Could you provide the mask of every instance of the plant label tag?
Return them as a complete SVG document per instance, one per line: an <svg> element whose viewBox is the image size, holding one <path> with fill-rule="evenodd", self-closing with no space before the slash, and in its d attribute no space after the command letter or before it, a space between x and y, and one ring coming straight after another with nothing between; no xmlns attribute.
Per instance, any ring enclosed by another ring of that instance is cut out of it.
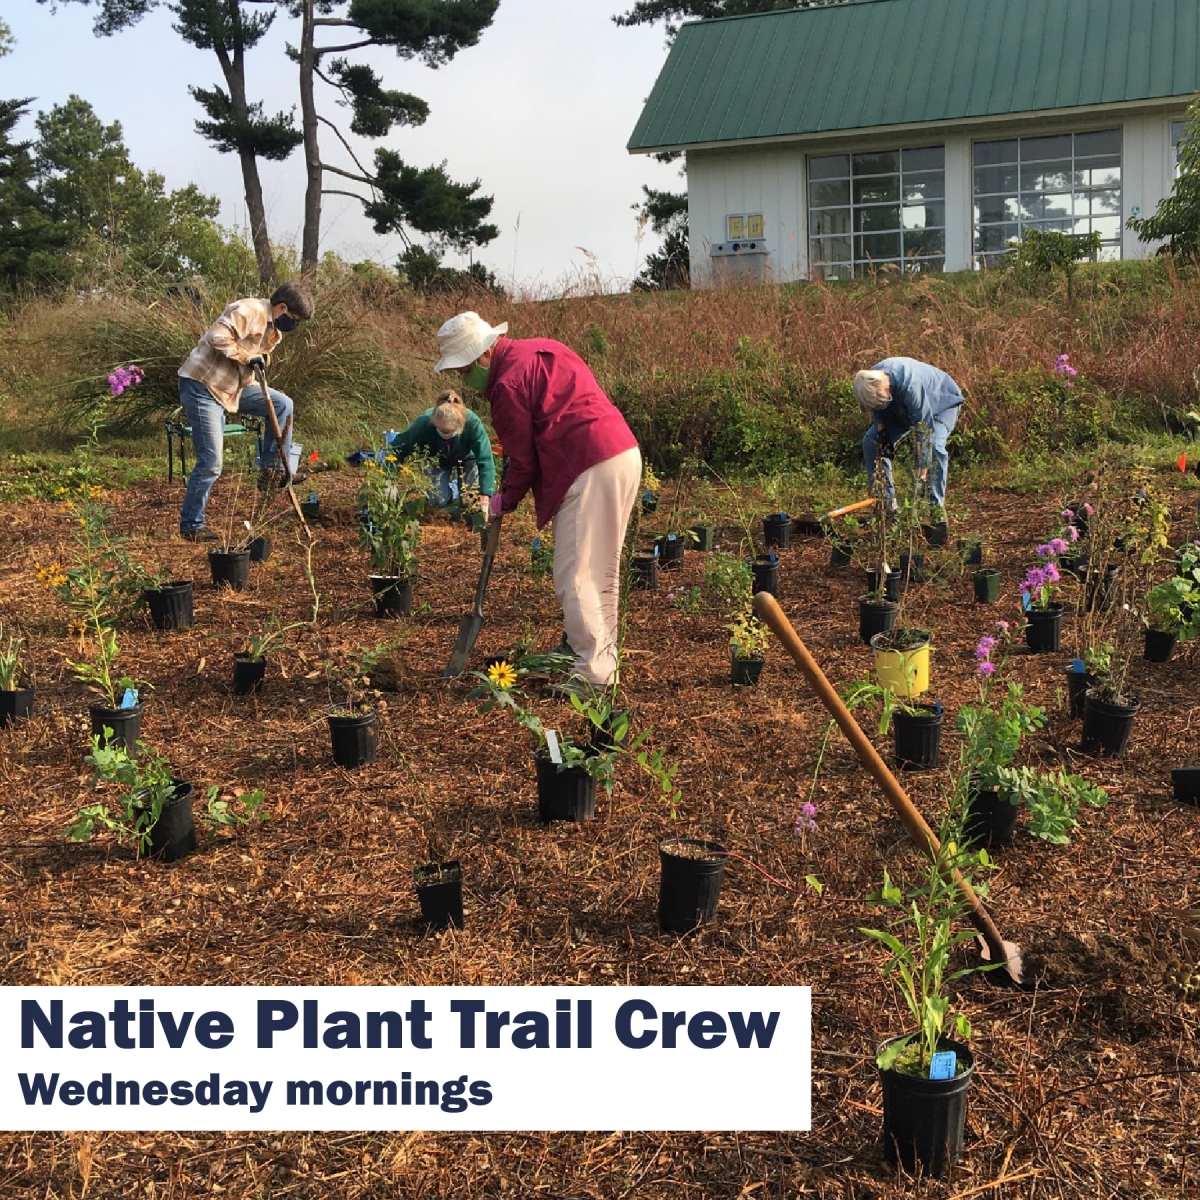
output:
<svg viewBox="0 0 1200 1200"><path fill-rule="evenodd" d="M1030 593L1026 591L1022 593L1022 606L1024 611L1028 612L1030 609Z"/></svg>
<svg viewBox="0 0 1200 1200"><path fill-rule="evenodd" d="M126 687L119 707L123 709L128 709L137 706L138 690Z"/></svg>
<svg viewBox="0 0 1200 1200"><path fill-rule="evenodd" d="M1085 673L1086 667L1085 660L1077 658L1072 660L1071 669L1071 673L1081 674Z"/></svg>
<svg viewBox="0 0 1200 1200"><path fill-rule="evenodd" d="M955 1051L942 1051L934 1054L930 1059L929 1080L948 1080L953 1078L956 1070L957 1058Z"/></svg>
<svg viewBox="0 0 1200 1200"><path fill-rule="evenodd" d="M551 761L557 765L562 763L562 756L557 733L555 730L546 729L546 738L547 746Z"/></svg>

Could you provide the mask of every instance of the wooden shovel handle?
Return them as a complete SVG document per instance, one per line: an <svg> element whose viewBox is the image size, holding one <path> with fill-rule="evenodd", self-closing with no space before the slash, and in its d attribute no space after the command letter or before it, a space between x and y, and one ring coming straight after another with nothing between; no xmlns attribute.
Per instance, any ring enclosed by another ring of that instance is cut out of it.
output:
<svg viewBox="0 0 1200 1200"><path fill-rule="evenodd" d="M825 514L824 520L828 521L843 516L874 507L878 502L876 498L870 497L863 500L832 510Z"/></svg>
<svg viewBox="0 0 1200 1200"><path fill-rule="evenodd" d="M917 844L934 859L940 848L939 840L875 749L807 649L771 594L759 591L754 597L754 606L757 614L773 631L800 669L809 685L845 735L861 762L871 774ZM987 911L966 879L955 869L952 877L970 908L970 919L986 941L994 962L1004 963L1008 957L1003 939Z"/></svg>
<svg viewBox="0 0 1200 1200"><path fill-rule="evenodd" d="M292 508L310 542L314 541L312 532L305 518L292 484L292 473L288 456L284 454L285 431L281 429L270 396L265 370L258 368L255 373L264 401L264 405L269 424L276 442L276 453L285 475L285 485ZM287 423L290 430L292 419L290 415Z"/></svg>

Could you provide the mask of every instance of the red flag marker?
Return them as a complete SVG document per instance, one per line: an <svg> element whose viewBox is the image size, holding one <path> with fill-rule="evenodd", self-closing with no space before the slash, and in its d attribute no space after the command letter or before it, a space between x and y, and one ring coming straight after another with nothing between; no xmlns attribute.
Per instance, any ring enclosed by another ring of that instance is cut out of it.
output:
<svg viewBox="0 0 1200 1200"><path fill-rule="evenodd" d="M308 456L307 461L310 462L314 462L318 461L319 455L319 450L315 450Z"/></svg>
<svg viewBox="0 0 1200 1200"><path fill-rule="evenodd" d="M1184 450L1177 461L1177 466L1180 472L1185 472L1187 467L1187 454Z"/></svg>

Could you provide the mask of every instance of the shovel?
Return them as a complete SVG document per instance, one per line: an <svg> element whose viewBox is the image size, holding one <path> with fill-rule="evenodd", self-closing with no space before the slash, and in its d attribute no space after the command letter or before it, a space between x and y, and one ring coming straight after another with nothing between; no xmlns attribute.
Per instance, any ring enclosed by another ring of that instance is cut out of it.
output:
<svg viewBox="0 0 1200 1200"><path fill-rule="evenodd" d="M295 513L309 541L313 542L313 534L305 519L299 502L292 485L292 474L290 461L283 451L285 434L281 429L269 394L265 370L259 367L254 371L258 384L262 392L267 418L276 442L276 451L284 473L286 490Z"/></svg>
<svg viewBox="0 0 1200 1200"><path fill-rule="evenodd" d="M863 500L831 510L820 519L824 522L829 522L837 518L873 507L877 504L876 498L870 497Z"/></svg>
<svg viewBox="0 0 1200 1200"><path fill-rule="evenodd" d="M759 591L754 597L755 612L773 631L801 670L812 689L846 736L857 756L879 785L916 843L934 857L940 849L939 840L876 751L803 643L771 594ZM985 947L984 960L991 964L1002 964L994 968L1013 985L1022 986L1022 954L1019 946L1004 940L984 906L966 879L955 868L953 878L969 907L970 920L981 935Z"/></svg>
<svg viewBox="0 0 1200 1200"><path fill-rule="evenodd" d="M444 678L458 677L466 668L473 648L483 624L484 617L482 603L499 541L502 517L498 516L489 523L484 547L483 560L472 612L461 618L457 638L448 664L443 673Z"/></svg>

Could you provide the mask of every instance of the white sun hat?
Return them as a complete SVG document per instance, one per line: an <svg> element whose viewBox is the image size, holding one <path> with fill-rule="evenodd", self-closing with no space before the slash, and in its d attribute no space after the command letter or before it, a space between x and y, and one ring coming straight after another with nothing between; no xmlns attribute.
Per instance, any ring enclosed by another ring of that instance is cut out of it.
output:
<svg viewBox="0 0 1200 1200"><path fill-rule="evenodd" d="M500 336L507 333L508 322L492 327L475 312L465 312L455 316L443 324L436 336L440 357L434 369L437 374L447 369L467 367L493 346Z"/></svg>

